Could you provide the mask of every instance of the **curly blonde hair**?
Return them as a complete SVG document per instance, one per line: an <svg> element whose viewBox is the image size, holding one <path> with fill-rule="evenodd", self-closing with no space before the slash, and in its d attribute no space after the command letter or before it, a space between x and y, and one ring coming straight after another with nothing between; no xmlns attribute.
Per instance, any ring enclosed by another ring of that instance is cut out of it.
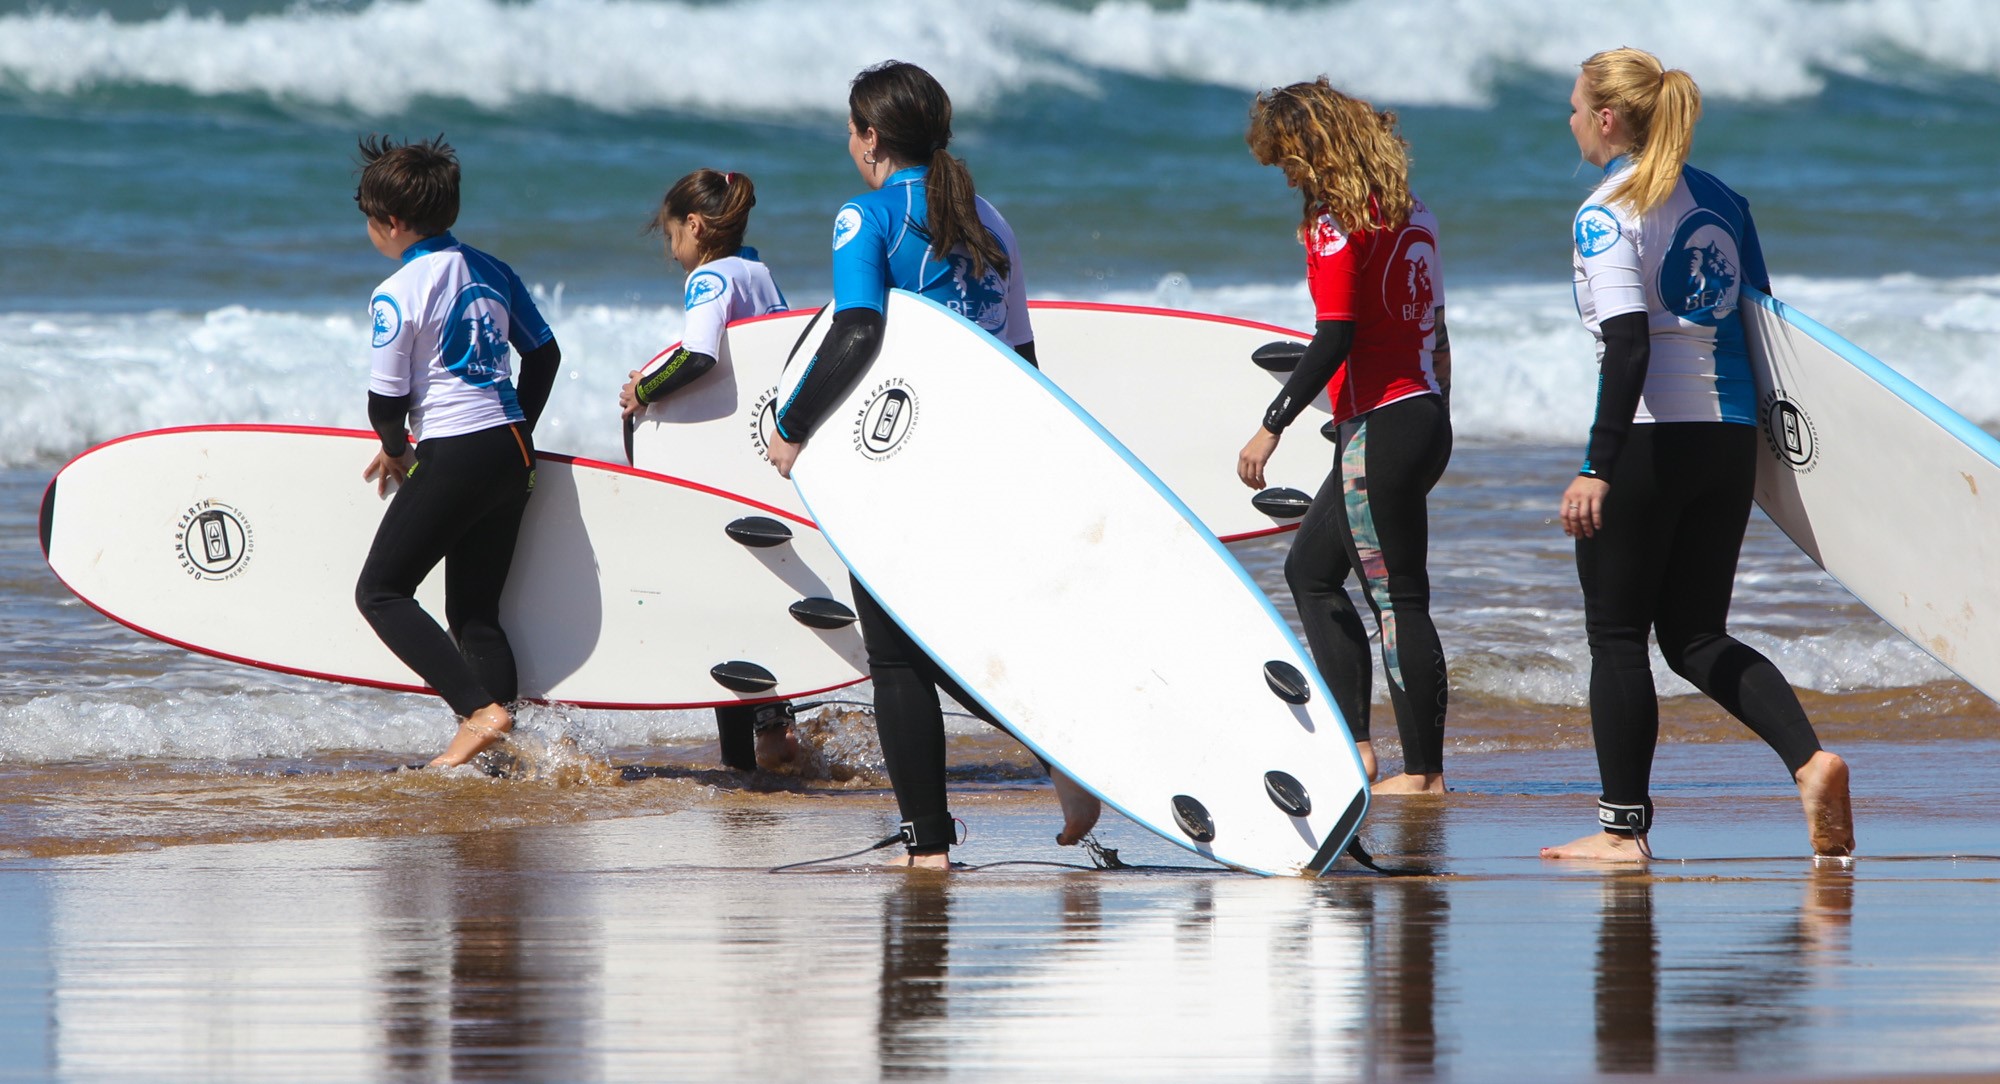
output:
<svg viewBox="0 0 2000 1084"><path fill-rule="evenodd" d="M1396 131L1397 117L1392 111L1377 111L1369 102L1340 93L1324 78L1268 90L1259 94L1251 107L1246 142L1260 164L1278 166L1304 197L1301 229L1308 232L1320 213L1330 213L1347 233L1373 228L1399 229L1407 223L1414 203L1408 183L1408 144Z"/></svg>

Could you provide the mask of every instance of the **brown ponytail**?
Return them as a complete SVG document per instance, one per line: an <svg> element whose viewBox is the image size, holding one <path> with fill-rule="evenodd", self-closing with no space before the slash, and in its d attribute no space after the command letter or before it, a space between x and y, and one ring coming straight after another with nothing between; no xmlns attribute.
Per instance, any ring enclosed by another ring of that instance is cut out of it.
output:
<svg viewBox="0 0 2000 1084"><path fill-rule="evenodd" d="M946 150L951 138L952 107L947 94L932 76L919 66L899 61L887 61L863 70L851 83L849 101L851 119L856 131L876 130L878 148L897 161L929 166L926 182L927 228L929 248L941 258L961 246L970 255L974 276L984 276L989 267L1005 276L1011 267L1003 244L979 219L973 177L964 163Z"/></svg>
<svg viewBox="0 0 2000 1084"><path fill-rule="evenodd" d="M733 255L742 247L750 212L756 202L754 185L746 173L729 173L703 168L683 176L669 189L648 226L649 231L665 232L667 220L683 221L691 214L701 214L705 222L700 262Z"/></svg>
<svg viewBox="0 0 2000 1084"><path fill-rule="evenodd" d="M1694 129L1702 111L1699 88L1685 70L1665 69L1656 56L1635 48L1626 47L1597 53L1582 63L1584 101L1592 110L1610 108L1633 140L1628 150L1634 160L1633 172L1609 197L1641 214L1660 206L1673 193L1691 151Z"/></svg>

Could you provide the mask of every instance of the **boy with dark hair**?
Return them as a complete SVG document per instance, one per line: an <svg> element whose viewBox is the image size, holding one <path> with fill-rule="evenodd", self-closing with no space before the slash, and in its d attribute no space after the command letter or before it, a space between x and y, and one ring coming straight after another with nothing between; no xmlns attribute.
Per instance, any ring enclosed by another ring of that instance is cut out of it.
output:
<svg viewBox="0 0 2000 1084"><path fill-rule="evenodd" d="M560 362L560 347L521 281L508 265L455 239L449 232L458 215L460 172L455 153L442 137L407 143L373 135L359 143L363 167L355 198L377 251L402 264L373 294L369 418L382 444L362 475L386 494L393 480L399 489L385 513L356 586L356 604L388 648L450 704L461 724L433 768L461 765L506 736L514 724L506 704L518 696L515 661L498 613L520 522L535 480L532 432L550 393ZM445 565L448 633L413 599L417 587L441 560ZM515 381L509 346L521 353L518 385Z"/></svg>

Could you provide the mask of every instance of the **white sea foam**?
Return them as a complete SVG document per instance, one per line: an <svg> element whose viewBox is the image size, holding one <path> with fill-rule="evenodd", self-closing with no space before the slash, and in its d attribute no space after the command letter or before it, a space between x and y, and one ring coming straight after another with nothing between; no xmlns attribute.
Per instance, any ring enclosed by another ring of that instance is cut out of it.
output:
<svg viewBox="0 0 2000 1084"><path fill-rule="evenodd" d="M63 460L102 440L146 429L203 423L266 423L365 428L366 332L359 317L228 308L197 314L0 313L0 378L13 393L0 408L0 466ZM1577 321L1567 287L1555 284L1454 288L1448 308L1455 354L1454 425L1460 438L1575 443L1588 428L1595 392L1593 345ZM1933 279L1901 275L1872 280L1778 279L1776 293L1860 344L1977 424L2000 427L2000 383L1991 379L1991 342L2000 320L2000 277ZM537 440L545 449L613 460L623 459L615 397L628 372L678 337L683 318L677 308L558 304L543 290L544 306L564 346L565 362ZM1296 327L1310 310L1302 283L1207 287L1172 274L1152 288L1094 293L1088 299L1214 312Z"/></svg>
<svg viewBox="0 0 2000 1084"><path fill-rule="evenodd" d="M143 23L45 11L0 16L0 84L48 95L73 95L106 87L146 86L392 113L426 97L456 100L495 110L532 98L553 98L613 112L659 110L776 115L838 113L848 78L862 65L893 55L922 63L945 78L961 108L982 108L1024 89L1054 87L1087 92L1108 73L1249 90L1326 72L1355 92L1391 102L1480 106L1511 72L1566 75L1591 51L1623 43L1641 45L1694 72L1710 95L1764 100L1811 97L1831 71L1890 81L1924 70L2000 76L2000 26L1986 0L1687 0L1671 5L1609 5L1578 0L1365 0L1309 5L1200 0L1172 7L1118 0L1083 7L1030 0L954 5L946 19L929 0L834 4L803 0L684 3L639 0L383 0L356 10L297 8L235 20L177 12Z"/></svg>

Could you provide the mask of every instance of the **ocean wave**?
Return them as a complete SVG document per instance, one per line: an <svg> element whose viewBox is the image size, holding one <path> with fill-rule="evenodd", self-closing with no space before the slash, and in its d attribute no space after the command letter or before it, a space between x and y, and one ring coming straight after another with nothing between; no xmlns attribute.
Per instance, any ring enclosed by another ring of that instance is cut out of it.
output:
<svg viewBox="0 0 2000 1084"><path fill-rule="evenodd" d="M12 392L0 411L0 467L59 462L99 442L140 430L207 423L265 423L365 428L366 335L361 316L264 311L233 306L204 313L0 313L0 376ZM1572 443L1587 431L1595 399L1594 350L1564 285L1513 284L1453 289L1447 307L1455 350L1453 425L1461 438ZM1937 279L1898 275L1869 280L1777 279L1777 295L1852 339L1979 425L2000 427L2000 386L1989 377L1992 334L2000 319L2000 277ZM564 304L554 290L538 290L565 350L565 363L536 439L549 450L622 461L616 394L630 372L680 335L679 308ZM1149 288L1071 295L1077 299L1221 313L1295 328L1311 311L1302 283L1207 286L1173 273Z"/></svg>
<svg viewBox="0 0 2000 1084"><path fill-rule="evenodd" d="M1111 75L1250 90L1326 72L1357 94L1409 105L1485 106L1502 83L1521 74L1566 77L1585 54L1616 44L1642 45L1694 73L1709 95L1750 100L1810 99L1833 73L1896 83L1937 71L1989 79L2000 76L2000 25L1984 0L1690 0L1670 6L1609 7L1579 0L1362 0L1314 5L1197 0L1170 9L1130 0L1082 6L1017 0L954 7L947 19L925 0L891 0L855 5L786 0L692 3L637 0L384 0L352 11L290 7L237 19L178 11L144 22L48 9L0 16L0 85L36 95L70 96L123 87L166 87L199 96L239 95L384 115L436 98L496 111L531 99L554 99L616 114L660 110L716 115L837 115L853 71L890 55L922 63L943 77L961 108L978 109L1039 88L1092 94Z"/></svg>

